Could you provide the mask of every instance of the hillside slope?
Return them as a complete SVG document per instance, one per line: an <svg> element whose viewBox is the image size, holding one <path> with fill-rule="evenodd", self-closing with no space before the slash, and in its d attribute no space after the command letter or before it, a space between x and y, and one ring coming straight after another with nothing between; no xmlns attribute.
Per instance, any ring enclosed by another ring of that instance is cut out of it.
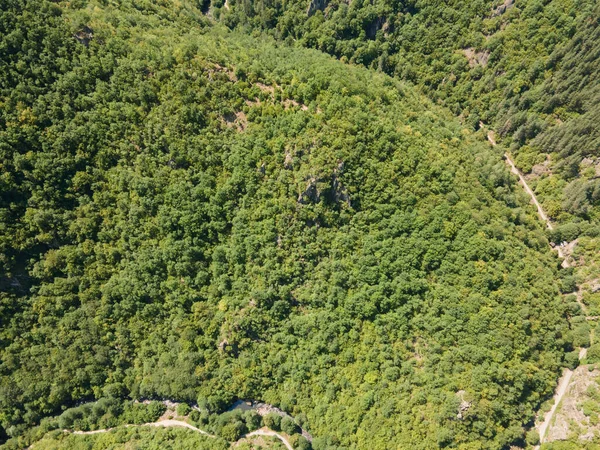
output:
<svg viewBox="0 0 600 450"><path fill-rule="evenodd" d="M598 124L598 94L600 87L598 64L600 9L594 1L551 0L459 1L364 1L314 0L270 1L228 0L225 7L220 0L211 1L213 15L232 28L259 29L291 44L319 49L351 63L361 64L413 83L432 99L448 107L468 125L477 129L480 120L493 127L515 155L518 168L528 173L536 166L534 178L541 174L542 184L536 191L552 219L562 224L583 222L579 235L597 237L600 233L600 189L597 179L600 173L600 128Z"/></svg>
<svg viewBox="0 0 600 450"><path fill-rule="evenodd" d="M213 413L225 410L235 398L264 399L298 417L314 436L313 449L472 446L497 448L521 441L539 403L551 394L560 365L572 363L572 332L567 321L570 312L560 299L557 266L534 212L510 178L499 153L413 89L385 75L343 64L316 51L281 45L268 38L252 38L222 30L185 2L158 4L130 1L117 7L98 2L64 4L14 0L3 7L0 18L0 81L1 247L0 416L3 432L12 437L69 405L99 397L170 398L199 403Z"/></svg>

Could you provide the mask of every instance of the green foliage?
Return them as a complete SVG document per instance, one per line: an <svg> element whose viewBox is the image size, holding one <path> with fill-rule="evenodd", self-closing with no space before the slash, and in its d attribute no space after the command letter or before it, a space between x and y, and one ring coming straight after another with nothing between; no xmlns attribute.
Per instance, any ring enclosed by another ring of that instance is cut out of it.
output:
<svg viewBox="0 0 600 450"><path fill-rule="evenodd" d="M239 421L228 423L222 427L220 431L220 435L225 439L230 442L234 442L240 438L244 434L246 430L245 425Z"/></svg>
<svg viewBox="0 0 600 450"><path fill-rule="evenodd" d="M312 447L310 443L307 439L300 435L297 435L297 434L290 437L290 442L294 449L297 450L311 450Z"/></svg>
<svg viewBox="0 0 600 450"><path fill-rule="evenodd" d="M316 435L314 448L433 448L444 445L502 448L521 441L537 406L550 395L566 349L582 342L583 326L569 334L567 307L560 298L556 265L533 211L521 197L498 154L442 109L394 78L343 64L317 52L279 45L267 37L252 38L208 24L191 3L68 3L62 7L43 0L12 1L1 10L0 123L2 286L0 344L0 422L6 432L15 437L67 406L106 395L106 413L84 404L59 418L66 425L93 428L92 415L111 423L110 402L118 398L167 398L197 404L205 411L193 419L230 441L257 424L239 411L225 412L235 398L260 398L304 419L302 423ZM165 410L158 401L149 405L126 403L116 419L133 424L151 421ZM343 54L369 65L378 57L377 48L359 45ZM111 435L65 437L60 445L100 442L112 446ZM441 40L453 41L473 17L447 11L457 33ZM457 420L459 390L466 391L472 406ZM340 4L340 10L364 21L376 18ZM279 430L281 417L267 416L264 425ZM129 429L114 436L135 440ZM322 17L316 12L308 22L317 26ZM410 8L397 20L410 22Z"/></svg>
<svg viewBox="0 0 600 450"><path fill-rule="evenodd" d="M564 362L565 366L566 367L572 370L574 370L579 364L579 352L578 350L574 350L565 354ZM586 342L584 339L582 341Z"/></svg>
<svg viewBox="0 0 600 450"><path fill-rule="evenodd" d="M151 402L147 404L124 401L113 398L101 398L97 401L92 403L85 403L79 406L67 409L58 417L42 419L40 425L27 430L21 435L8 441L6 445L6 449L19 448L37 441L49 432L56 429L86 431L112 428L124 424L142 424L156 421L165 411L165 406L159 402Z"/></svg>
<svg viewBox="0 0 600 450"><path fill-rule="evenodd" d="M562 293L571 293L577 290L577 287L575 279L573 276L564 276L566 277L561 278L560 289Z"/></svg>
<svg viewBox="0 0 600 450"><path fill-rule="evenodd" d="M282 430L281 429L282 421L282 417L279 414L275 413L269 413L263 417L263 422L265 426L269 428L278 431Z"/></svg>
<svg viewBox="0 0 600 450"><path fill-rule="evenodd" d="M600 344L593 343L589 348L586 357L587 362L590 364L595 364L600 362Z"/></svg>
<svg viewBox="0 0 600 450"><path fill-rule="evenodd" d="M262 418L256 411L252 410L244 411L243 417L246 427L249 431L253 431L259 428L261 428L262 424Z"/></svg>
<svg viewBox="0 0 600 450"><path fill-rule="evenodd" d="M215 17L231 28L260 30L289 45L309 47L334 55L345 62L360 64L415 84L432 99L448 107L468 126L478 130L481 120L497 131L498 138L514 155L517 166L526 173L533 172L530 182L549 217L560 224L580 223L595 227L600 226L600 181L598 177L600 150L600 58L600 6L593 0L573 1L568 0L470 1L387 2L383 0L347 2L338 0L274 0L267 2L260 0L232 1L225 8L213 2ZM572 241L574 233L570 232L561 237L556 232L554 242ZM597 253L587 263L600 264Z"/></svg>
<svg viewBox="0 0 600 450"><path fill-rule="evenodd" d="M124 427L109 432L91 435L77 435L57 433L46 437L37 443L36 447L51 450L76 450L88 448L109 448L117 450L122 450L134 448L141 448L151 450L225 450L229 448L229 444L221 439L216 439L204 436L194 431L178 428L144 427L139 428L135 427L122 428Z"/></svg>
<svg viewBox="0 0 600 450"><path fill-rule="evenodd" d="M552 242L559 244L565 241L570 242L577 238L581 233L581 229L579 223L567 223L569 224L562 225L550 231L549 232L549 237Z"/></svg>
<svg viewBox="0 0 600 450"><path fill-rule="evenodd" d="M191 411L191 407L186 403L180 403L177 407L176 411L178 416L187 416Z"/></svg>
<svg viewBox="0 0 600 450"><path fill-rule="evenodd" d="M591 329L587 322L584 321L575 323L571 332L571 336L572 342L574 347L590 347L590 333Z"/></svg>
<svg viewBox="0 0 600 450"><path fill-rule="evenodd" d="M290 435L294 434L299 432L299 428L298 426L292 418L285 416L281 419L280 427L281 431L282 431Z"/></svg>
<svg viewBox="0 0 600 450"><path fill-rule="evenodd" d="M539 444L540 439L539 437L539 433L535 430L530 430L526 435L526 440L527 444L532 445L534 446Z"/></svg>
<svg viewBox="0 0 600 450"><path fill-rule="evenodd" d="M209 427L215 434L222 437L228 441L233 442L237 440L248 431L248 427L246 425L242 411L238 410L235 410L218 415L212 416L211 418Z"/></svg>

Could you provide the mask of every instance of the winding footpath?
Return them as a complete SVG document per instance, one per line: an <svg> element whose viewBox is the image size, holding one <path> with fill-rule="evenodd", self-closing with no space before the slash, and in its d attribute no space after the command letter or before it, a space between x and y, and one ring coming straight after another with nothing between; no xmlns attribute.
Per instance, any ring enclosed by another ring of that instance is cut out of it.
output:
<svg viewBox="0 0 600 450"><path fill-rule="evenodd" d="M159 420L138 425L132 424L127 424L115 427L90 431L77 431L63 430L63 432L78 435L90 435L109 432L120 428L139 427L179 427L186 428L204 435L211 438L217 438L217 436L213 435L190 424L181 420L170 419ZM286 437L266 427L264 427L257 430L242 435L239 440L256 436L269 436L274 437L280 440L288 450L295 450ZM27 448L30 449L34 448L34 443Z"/></svg>
<svg viewBox="0 0 600 450"><path fill-rule="evenodd" d="M191 430L195 431L207 436L215 438L216 436L212 435L205 431L195 427L186 422L179 420L171 419L163 420L159 420L155 422L151 422L138 425L132 424L128 424L122 425L118 427L114 427L106 429L102 429L90 431L73 431L72 434L85 435L96 434L100 433L109 432L118 428L125 427L142 427L146 426L163 427L180 427L187 428Z"/></svg>
<svg viewBox="0 0 600 450"><path fill-rule="evenodd" d="M179 427L186 428L212 438L218 437L205 431L193 426L186 422L174 419L158 420L158 421L141 424L139 425L127 424L117 427L88 431L72 431L71 434L82 435L88 435L109 432L118 428L125 427ZM275 437L281 441L288 450L294 450L291 444L285 437L274 431L264 426L263 428L241 435L240 440L246 438L250 438L254 436L270 436ZM66 432L71 432L68 430L62 430Z"/></svg>
<svg viewBox="0 0 600 450"><path fill-rule="evenodd" d="M539 444L534 447L534 450L539 450L541 445L544 441L545 436L559 404L567 391L574 372L572 370L565 368L562 375L559 379L558 384L553 397L554 401L550 410L544 414L542 422L536 423L535 427L539 435ZM537 199L534 192L527 183L523 175L517 167L507 151L504 156L507 163L510 167L512 173L517 175L520 183L536 207L539 217L546 225L547 229L553 230L553 225ZM560 246L556 246L559 257L563 259L562 267L570 267L565 254ZM488 131L487 138L493 147L496 143L493 131ZM579 352L579 361L586 357L587 348L581 348ZM578 299L580 305L584 306ZM481 127L484 124L480 123Z"/></svg>
<svg viewBox="0 0 600 450"><path fill-rule="evenodd" d="M89 431L73 431L70 433L78 435L88 435L109 432L118 428L125 427L144 427L148 426L161 427L183 427L195 431L212 438L218 437L205 431L193 426L186 422L174 419L167 419L165 420L159 420L155 422L151 422L138 425L127 424L119 427ZM294 450L291 444L285 437L274 431L266 427L242 435L240 439L249 438L256 436L270 436L278 438L285 446L289 450ZM62 431L69 432L68 430L64 430Z"/></svg>
<svg viewBox="0 0 600 450"><path fill-rule="evenodd" d="M265 427L246 434L241 439L256 436L272 436L277 438L282 441L288 450L294 450L292 446L286 438L279 434Z"/></svg>

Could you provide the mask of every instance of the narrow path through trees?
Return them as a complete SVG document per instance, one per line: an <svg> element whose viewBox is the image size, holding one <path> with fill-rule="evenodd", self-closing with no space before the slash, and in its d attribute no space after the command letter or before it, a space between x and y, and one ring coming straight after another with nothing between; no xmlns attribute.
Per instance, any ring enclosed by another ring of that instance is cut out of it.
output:
<svg viewBox="0 0 600 450"><path fill-rule="evenodd" d="M543 421L536 423L535 427L538 431L540 444L544 442L544 438L557 408L568 389L573 374L572 370L565 368L562 375L559 379L557 387L553 398L554 400L552 407L543 417ZM527 183L523 175L517 167L509 154L505 151L504 156L507 163L510 167L512 173L516 174L519 178L520 183L536 207L539 217L545 223L547 228L551 230L554 229L552 223L538 201L533 191ZM568 267L570 264L560 246L556 246L559 257L563 259L563 267ZM496 145L493 131L488 131L487 136L488 141L494 146ZM585 358L588 349L581 348L579 354L579 360ZM536 445L533 450L539 450L540 445ZM578 301L582 306L585 313L584 305L580 302L578 297ZM482 122L479 126L483 126Z"/></svg>
<svg viewBox="0 0 600 450"><path fill-rule="evenodd" d="M181 420L172 419L159 420L138 425L132 424L126 424L119 426L106 429L102 429L90 431L80 431L62 430L66 433L69 433L77 435L89 435L109 432L119 428L128 427L179 427L186 428L204 435L211 438L217 438L217 436L213 435L190 424ZM275 437L281 441L288 450L294 450L294 448L286 437L266 427L264 427L257 430L242 435L239 440L256 436L270 436ZM36 444L32 444L28 449L34 448Z"/></svg>

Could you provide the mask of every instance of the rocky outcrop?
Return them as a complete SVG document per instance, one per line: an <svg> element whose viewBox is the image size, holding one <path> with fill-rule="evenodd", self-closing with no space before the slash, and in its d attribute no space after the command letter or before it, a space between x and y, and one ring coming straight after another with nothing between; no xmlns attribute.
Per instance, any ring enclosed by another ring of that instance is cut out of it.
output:
<svg viewBox="0 0 600 450"><path fill-rule="evenodd" d="M456 393L457 397L461 400L461 402L459 406L457 415L457 419L462 420L464 415L469 409L472 405L472 403L468 401L466 401L464 397L465 397L466 392L463 390L461 390Z"/></svg>
<svg viewBox="0 0 600 450"><path fill-rule="evenodd" d="M514 1L516 0L505 0L503 4L497 7L492 13L492 17L496 17L501 15L505 13L506 11L514 6Z"/></svg>
<svg viewBox="0 0 600 450"><path fill-rule="evenodd" d="M87 26L84 26L84 27L72 36L80 43L86 46L87 47L92 39L93 39L93 30Z"/></svg>
<svg viewBox="0 0 600 450"><path fill-rule="evenodd" d="M340 202L344 202L351 206L350 199L345 188L342 184L339 179L343 171L344 167L343 161L339 161L338 165L334 171L332 179L332 200L337 203Z"/></svg>
<svg viewBox="0 0 600 450"><path fill-rule="evenodd" d="M307 16L311 16L318 10L319 10L323 11L327 5L327 0L310 0L310 2L307 9Z"/></svg>
<svg viewBox="0 0 600 450"><path fill-rule="evenodd" d="M344 167L343 161L339 161L329 180L325 178L318 178L312 175L308 180L306 186L302 192L298 195L297 202L301 204L318 203L323 198L332 203L346 203L350 206L350 198L345 188L341 182L340 177L343 171ZM321 189L318 187L321 182ZM329 181L329 188L327 185Z"/></svg>
<svg viewBox="0 0 600 450"><path fill-rule="evenodd" d="M300 193L298 197L297 202L301 204L316 203L320 201L321 194L317 187L317 178L313 176L308 181L305 189Z"/></svg>
<svg viewBox="0 0 600 450"><path fill-rule="evenodd" d="M375 39L376 35L379 30L384 28L389 29L389 24L387 24L386 19L385 17L379 17L374 20L374 21L370 23L366 30L366 34L369 39Z"/></svg>
<svg viewBox="0 0 600 450"><path fill-rule="evenodd" d="M485 67L488 62L490 54L489 51L476 51L474 48L470 47L469 48L463 49L463 53L466 57L469 63L469 66L472 68L478 65Z"/></svg>

